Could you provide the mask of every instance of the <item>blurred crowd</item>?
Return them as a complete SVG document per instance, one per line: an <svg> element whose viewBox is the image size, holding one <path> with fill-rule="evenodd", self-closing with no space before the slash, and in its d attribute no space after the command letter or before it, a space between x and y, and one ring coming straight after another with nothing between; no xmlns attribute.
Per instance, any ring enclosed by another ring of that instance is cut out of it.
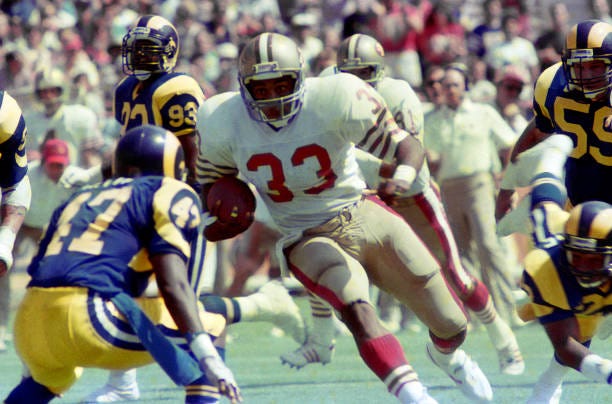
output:
<svg viewBox="0 0 612 404"><path fill-rule="evenodd" d="M199 82L207 95L237 89L236 60L244 40L262 31L278 32L294 37L302 49L311 75L316 75L335 61L335 52L341 40L354 33L366 33L378 39L386 50L387 75L408 81L419 94L425 94L423 76L430 67L461 61L469 67L472 95L477 101L494 102L496 81L501 81L501 69L510 64L520 66L519 74L522 85L520 110L528 114L531 84L542 68L560 59L563 38L572 18L565 3L552 2L543 8L544 3L526 0L231 0L23 0L19 1L2 1L0 17L0 86L16 98L24 110L27 119L31 112L42 108L36 96L35 73L52 66L64 73L62 99L67 103L85 105L97 114L97 133L91 133L76 146L83 154L101 150L118 135L111 109L112 90L122 76L121 59L121 43L126 30L138 15L152 13L164 16L176 26L182 41L178 71L188 72ZM595 18L611 20L608 0L590 0L590 11ZM31 144L40 145L46 134L30 130L29 136L38 140ZM87 166L89 159L79 157L77 164ZM39 149L30 151L30 159L38 158ZM512 106L508 112L517 112Z"/></svg>

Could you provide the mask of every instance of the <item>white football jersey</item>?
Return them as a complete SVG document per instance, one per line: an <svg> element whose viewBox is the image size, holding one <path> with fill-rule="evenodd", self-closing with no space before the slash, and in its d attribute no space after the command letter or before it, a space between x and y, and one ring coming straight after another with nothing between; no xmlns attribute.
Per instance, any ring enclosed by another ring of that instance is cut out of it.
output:
<svg viewBox="0 0 612 404"><path fill-rule="evenodd" d="M424 113L422 104L417 95L407 81L385 77L378 82L376 89L382 95L398 125L410 134L415 137L423 144L424 128ZM424 163L410 189L401 195L405 197L415 195L421 193L430 183L430 174L427 162Z"/></svg>
<svg viewBox="0 0 612 404"><path fill-rule="evenodd" d="M424 117L423 108L419 98L412 88L406 81L384 77L377 84L376 89L383 97L391 113L399 127L400 127L415 137L423 144L423 137ZM361 151L357 151L356 155L360 168L369 188L376 189L380 182L380 178L376 169L378 164L373 164L373 157ZM427 163L424 163L410 189L401 195L407 197L421 193L430 184L430 174Z"/></svg>
<svg viewBox="0 0 612 404"><path fill-rule="evenodd" d="M99 136L98 118L94 111L84 105L62 105L53 116L48 117L41 111L31 111L29 115L25 110L24 112L29 134L26 146L27 150L39 150L49 132L54 132L54 137L64 140L68 143L70 156L70 161L75 164L80 164L80 155L79 151L83 141L90 137Z"/></svg>
<svg viewBox="0 0 612 404"><path fill-rule="evenodd" d="M342 73L334 76L306 79L302 108L292 122L277 131L271 125L251 120L239 92L219 94L205 101L199 110L197 127L201 135L200 154L198 161L198 177L202 184L214 182L219 176L239 173L255 186L275 222L284 234L295 233L321 224L361 198L365 184L359 175L353 145L366 150L385 160L392 160L398 143L408 135L400 129L392 118L382 97L370 86L353 75Z"/></svg>

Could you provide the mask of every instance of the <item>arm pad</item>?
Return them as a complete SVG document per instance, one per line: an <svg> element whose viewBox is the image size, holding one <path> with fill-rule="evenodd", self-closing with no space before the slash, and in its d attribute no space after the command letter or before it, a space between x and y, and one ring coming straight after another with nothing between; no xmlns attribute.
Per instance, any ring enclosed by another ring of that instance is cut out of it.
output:
<svg viewBox="0 0 612 404"><path fill-rule="evenodd" d="M31 201L31 190L29 178L26 174L21 180L21 181L11 188L2 190L2 205L8 205L20 207L25 207L27 211L29 209Z"/></svg>

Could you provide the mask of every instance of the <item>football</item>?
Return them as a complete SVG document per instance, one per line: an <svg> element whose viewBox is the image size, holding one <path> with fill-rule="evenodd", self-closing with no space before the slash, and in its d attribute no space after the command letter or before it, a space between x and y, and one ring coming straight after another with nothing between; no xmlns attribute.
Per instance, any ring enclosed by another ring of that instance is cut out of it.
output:
<svg viewBox="0 0 612 404"><path fill-rule="evenodd" d="M207 238L211 241L230 238L245 231L250 226L254 219L254 214L256 206L256 200L252 190L247 183L233 176L225 176L216 181L209 190L206 199L207 208L211 215L217 217L217 221L208 227L206 233Z"/></svg>

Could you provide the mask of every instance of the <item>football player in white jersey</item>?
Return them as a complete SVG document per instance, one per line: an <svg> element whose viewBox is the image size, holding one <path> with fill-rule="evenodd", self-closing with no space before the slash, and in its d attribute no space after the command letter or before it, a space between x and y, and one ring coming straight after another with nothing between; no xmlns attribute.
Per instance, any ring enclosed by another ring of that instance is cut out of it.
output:
<svg viewBox="0 0 612 404"><path fill-rule="evenodd" d="M380 194L387 198L410 188L423 164L424 152L418 140L397 126L383 99L372 87L351 74L338 74L330 77L304 78L304 62L296 43L281 34L263 33L247 42L239 58L239 92L209 98L199 110L198 127L202 136L197 170L205 198L212 184L222 176L234 176L239 173L256 187L276 224L284 235L277 245L278 257L284 269L288 268L309 289L334 307L353 335L363 361L401 402L436 402L429 394L408 362L398 339L382 326L369 297L369 282L393 295L415 312L428 329L433 343L427 350L438 365L453 378L464 394L475 400L491 401L492 391L486 376L460 347L465 339L467 320L442 277L439 265L408 224L375 196L364 196L365 183L359 174L354 145L396 165L394 172L381 183ZM236 235L231 222L216 220L205 231L229 238Z"/></svg>
<svg viewBox="0 0 612 404"><path fill-rule="evenodd" d="M29 134L26 145L27 153L31 160L39 157L42 145L48 138L58 138L68 142L71 161L83 167L82 154L84 142L89 139L97 139L101 137L99 126L99 118L92 109L84 105L67 103L67 77L59 67L49 67L36 73L34 81L34 96L42 108L30 108L24 110L24 117L28 124Z"/></svg>
<svg viewBox="0 0 612 404"><path fill-rule="evenodd" d="M456 244L441 201L432 179L426 162L411 187L393 200L393 207L412 227L442 264L443 275L465 306L473 312L484 325L492 343L497 351L501 371L506 374L515 375L523 373L525 365L515 337L511 329L497 313L487 288L483 283L463 268ZM381 44L375 38L362 34L355 34L344 40L338 49L336 71L354 74L373 86L384 98L392 115L399 126L422 142L423 136L423 108L417 95L406 81L384 77L384 51ZM357 153L358 161L369 187L376 189L380 182L380 161L370 154L358 149ZM284 355L287 361L300 360L293 355Z"/></svg>

